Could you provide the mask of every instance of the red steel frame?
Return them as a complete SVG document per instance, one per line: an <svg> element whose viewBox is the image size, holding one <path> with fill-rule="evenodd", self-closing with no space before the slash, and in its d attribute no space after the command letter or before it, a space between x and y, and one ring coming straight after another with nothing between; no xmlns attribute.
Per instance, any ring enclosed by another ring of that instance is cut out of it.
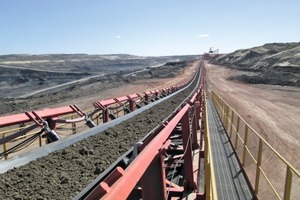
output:
<svg viewBox="0 0 300 200"><path fill-rule="evenodd" d="M177 113L169 120L163 123L160 131L156 135L155 133L146 140L139 149L140 152L130 165L125 169L118 167L102 182L94 190L86 199L88 200L95 199L125 199L135 193L141 195L143 199L167 199L167 192L173 196L181 196L184 191L197 191L197 179L199 171L199 164L193 164L193 151L203 145L201 143L202 139L198 140L197 135L203 128L201 123L199 124L202 108L200 103L202 92L202 87L200 87L185 106L177 111ZM165 174L165 158L164 154L171 144L170 136L172 132L179 123L181 123L182 132L183 148L184 152L182 156L184 160L184 178L185 182L184 187L175 184L166 179ZM202 198L204 196L198 193L198 198ZM138 182L140 186L137 188Z"/></svg>
<svg viewBox="0 0 300 200"><path fill-rule="evenodd" d="M72 113L77 112L70 106L66 106L68 107L63 107L57 108L47 109L36 111L23 113L0 117L0 128L2 127L9 126L17 124L29 122L34 120L29 116L39 116L39 117L44 119L47 118L51 118L58 117L58 116Z"/></svg>
<svg viewBox="0 0 300 200"><path fill-rule="evenodd" d="M138 192L142 194L143 199L167 199L167 185L168 187L168 193L179 197L185 191L192 191L197 190L197 180L199 169L195 169L195 165L193 165L193 160L192 151L202 145L198 142L197 135L197 131L201 128L199 123L201 107L199 101L201 100L202 88L200 87L185 106L177 111L172 118L165 121L161 127L159 132L153 136L150 136L146 142L139 148L140 152L130 165L125 170L118 167L102 182L97 187L86 199L95 199L99 198L108 199L125 199L133 192ZM171 145L170 135L180 121L181 124L184 155L181 156L184 160L185 177L184 178L185 182L184 187L175 184L166 179L165 174L165 158L164 154ZM38 125L42 126L42 120L48 118L53 119L65 114L76 113L83 117L84 113L75 105L65 107L48 109L0 117L0 127L8 126L31 121L35 121ZM143 96L139 94L134 94L112 99L94 102L94 106L98 109L102 110L103 116L103 122L108 122L108 107L113 104L123 104L129 102L130 111L133 111L135 100L142 97L147 101L151 98L157 98L161 95L171 93L184 87L191 82L191 80L186 83L178 86L165 88L166 89L145 92ZM140 180L142 188L134 188Z"/></svg>
<svg viewBox="0 0 300 200"><path fill-rule="evenodd" d="M5 116L0 116L0 128L3 127L24 123L41 119L51 118L55 118L64 115L74 113L78 113L82 117L83 113L79 107L75 105L71 105L63 107L55 108L46 108L42 110L35 111L16 114ZM178 90L182 88L190 82L187 83L177 86L165 88L160 90L156 90L144 92L144 96L139 94L133 94L115 98L99 101L94 102L94 107L98 108L105 112L105 111L110 105L118 103L123 104L129 101L129 109L134 112L134 104L137 98L143 99L141 98L147 99L151 98L156 97L161 94L170 93ZM104 122L108 122L107 118Z"/></svg>
<svg viewBox="0 0 300 200"><path fill-rule="evenodd" d="M61 116L73 113L77 113L81 117L85 116L85 113L76 105L70 105L65 107L53 108L48 108L41 110L22 113L5 116L0 116L0 128L30 122L34 122L37 126L43 127L44 125L43 120L47 121L50 129L55 131L57 121ZM170 87L159 90L155 90L146 92L144 92L144 96L139 94L133 94L116 98L94 102L94 107L98 113L97 109L102 112L103 123L108 122L109 120L109 112L108 110L109 106L116 104L123 105L129 102L129 108L131 112L134 111L135 105L136 100L140 99L144 99L147 101L152 98L156 98L160 95L164 95L172 93L180 89L188 84L191 80L186 83L178 86ZM9 137L1 139L1 143L6 142L15 138L21 135L17 133L9 136ZM23 130L22 134L25 134Z"/></svg>
<svg viewBox="0 0 300 200"><path fill-rule="evenodd" d="M129 102L129 108L131 112L134 111L134 105L136 101L136 100L141 99L139 100L143 99L147 102L151 99L155 98L159 98L160 95L163 95L172 93L184 87L190 83L190 81L187 82L187 83L176 86L165 88L160 90L156 90L145 92L144 91L143 95L137 93L120 97L106 100L97 101L93 103L94 107L102 111L102 115L103 123L108 122L109 120L109 109L108 111L109 106L116 104L123 105L128 102Z"/></svg>

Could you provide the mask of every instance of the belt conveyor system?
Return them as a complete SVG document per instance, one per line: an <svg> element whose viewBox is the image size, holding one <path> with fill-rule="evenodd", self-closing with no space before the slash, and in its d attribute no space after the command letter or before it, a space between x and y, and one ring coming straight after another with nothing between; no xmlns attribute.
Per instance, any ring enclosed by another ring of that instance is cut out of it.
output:
<svg viewBox="0 0 300 200"><path fill-rule="evenodd" d="M210 175L205 173L210 166L206 163L207 157L205 134L205 129L209 129L212 141L211 145L215 170L217 193L216 197L220 199L256 199L244 175L238 161L234 156L234 152L225 136L221 132L221 125L217 120L211 104L207 102L208 107L207 111L208 123L205 123L205 71L200 61L199 68L192 80L182 85L149 92L142 94L134 94L112 99L94 102L94 110L88 114L75 105L60 108L29 112L0 118L0 127L25 123L33 120L34 124L25 129L0 140L1 145L24 134L29 130L39 127L44 133L48 134L56 130L56 123L75 123L79 121L84 121L89 129L65 138L57 138L36 150L19 155L12 159L0 162L0 179L4 180L6 176L24 166L41 160L54 153L64 151L69 147L76 146L81 141L98 134L109 134L111 128L117 126L130 119L137 118L143 113L154 110L157 106L167 102L174 103L176 99L182 98L178 104L172 108L169 114L141 137L128 149L119 156L105 169L99 173L93 171L89 172L98 174L94 179L83 183L83 179L75 180L84 184L80 190L63 198L86 199L206 199L212 196L206 180ZM52 193L44 198L62 198L58 194L64 192L53 188ZM77 113L77 119L62 119L61 116L72 113ZM88 149L84 149L79 153L87 157L95 153ZM93 120L93 114L102 120L103 124L97 125ZM57 171L60 168L44 170L64 174L71 169L65 169L62 173ZM11 199L22 196L24 191L20 189L18 194L12 194ZM121 117L115 116L118 109L124 111ZM64 176L63 183L70 182L70 178ZM51 189L51 185L45 185L41 188ZM108 152L111 146L106 146ZM20 176L20 183L24 175ZM14 186L9 185L7 190ZM156 114L161 111L155 110ZM55 164L56 160L50 161Z"/></svg>

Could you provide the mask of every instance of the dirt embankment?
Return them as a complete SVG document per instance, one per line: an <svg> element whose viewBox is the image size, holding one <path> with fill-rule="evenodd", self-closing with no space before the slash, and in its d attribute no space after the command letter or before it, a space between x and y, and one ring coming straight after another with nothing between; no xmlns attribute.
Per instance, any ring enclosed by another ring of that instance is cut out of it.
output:
<svg viewBox="0 0 300 200"><path fill-rule="evenodd" d="M241 74L234 75L229 77L230 80L237 80L245 83L256 84L268 84L272 85L295 86L300 86L300 43L273 43L271 44L266 44L262 46L246 49L238 50L232 53L217 57L211 60L210 63L215 64L226 66L230 68L243 71Z"/></svg>
<svg viewBox="0 0 300 200"><path fill-rule="evenodd" d="M103 132L103 133L92 136L66 148L49 154L49 155L0 175L0 199L25 199L29 198L38 199L67 199L73 197L85 187L102 172L131 147L171 113L188 95L195 86L195 82L192 86L171 98L120 124Z"/></svg>

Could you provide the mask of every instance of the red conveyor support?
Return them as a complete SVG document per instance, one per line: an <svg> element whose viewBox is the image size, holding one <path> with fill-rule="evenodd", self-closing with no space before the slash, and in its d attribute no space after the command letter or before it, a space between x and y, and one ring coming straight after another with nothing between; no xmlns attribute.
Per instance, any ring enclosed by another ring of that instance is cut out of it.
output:
<svg viewBox="0 0 300 200"><path fill-rule="evenodd" d="M168 138L176 126L183 116L187 111L191 105L185 105L179 112L166 126L150 143L137 157L129 166L124 172L123 176L112 186L107 194L102 199L126 199L129 195L137 183L141 178L144 174L148 167L154 159L159 153L165 142Z"/></svg>

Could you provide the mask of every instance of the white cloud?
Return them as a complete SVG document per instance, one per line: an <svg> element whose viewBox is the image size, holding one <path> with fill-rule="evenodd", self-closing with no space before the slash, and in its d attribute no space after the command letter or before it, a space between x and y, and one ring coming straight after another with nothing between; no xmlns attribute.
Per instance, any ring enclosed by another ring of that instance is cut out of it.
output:
<svg viewBox="0 0 300 200"><path fill-rule="evenodd" d="M205 37L209 37L211 35L207 34L200 34L196 36L200 38Z"/></svg>
<svg viewBox="0 0 300 200"><path fill-rule="evenodd" d="M121 36L119 35L117 35L116 38L121 38Z"/></svg>

